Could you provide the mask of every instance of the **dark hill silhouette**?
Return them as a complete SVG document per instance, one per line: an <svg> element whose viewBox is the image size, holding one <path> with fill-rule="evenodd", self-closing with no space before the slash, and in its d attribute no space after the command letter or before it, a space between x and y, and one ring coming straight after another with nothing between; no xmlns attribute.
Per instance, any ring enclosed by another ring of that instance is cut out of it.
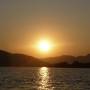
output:
<svg viewBox="0 0 90 90"><path fill-rule="evenodd" d="M67 55L61 55L63 56L52 57L46 58L43 60L47 62L50 61L52 61L48 63L53 64L63 62L71 63L77 59L73 56Z"/></svg>
<svg viewBox="0 0 90 90"><path fill-rule="evenodd" d="M39 67L46 66L53 67L57 67L72 68L76 68L85 67L90 68L90 54L89 54L85 56L80 56L76 57L68 55L64 55L56 57L49 58L43 59L50 62L48 63L43 61L43 60L38 59L34 57L22 54L15 54L11 53L1 50L0 51L0 66L19 66L17 67L23 66L27 66L36 67L41 66ZM52 62L55 62L53 63L49 63Z"/></svg>
<svg viewBox="0 0 90 90"><path fill-rule="evenodd" d="M29 56L22 54L15 54L9 53L5 51L0 50L0 66L44 66L47 64L43 62L38 59L31 56Z"/></svg>
<svg viewBox="0 0 90 90"><path fill-rule="evenodd" d="M89 54L85 56L78 56L77 59L79 62L86 63L90 63L90 54Z"/></svg>

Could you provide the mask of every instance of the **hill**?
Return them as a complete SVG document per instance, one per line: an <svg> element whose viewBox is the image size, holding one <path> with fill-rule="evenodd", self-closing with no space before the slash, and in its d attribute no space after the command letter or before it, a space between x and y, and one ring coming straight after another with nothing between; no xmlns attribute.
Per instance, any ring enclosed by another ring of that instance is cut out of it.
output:
<svg viewBox="0 0 90 90"><path fill-rule="evenodd" d="M88 67L86 68L90 67L90 54L89 54L85 56L80 56L76 57L68 55L64 55L56 57L48 58L46 58L42 60L38 59L34 57L22 54L18 54L18 53L15 54L11 53L1 50L0 51L0 66L16 66L21 67L22 66L29 67L27 66L32 67L41 67L45 66L52 67L61 67L68 68L66 67L70 68L74 68L77 67L75 68L84 67ZM45 62L45 60L48 61L50 62Z"/></svg>
<svg viewBox="0 0 90 90"><path fill-rule="evenodd" d="M36 58L31 56L29 56L22 54L14 54L4 51L0 50L0 66L45 66L46 64L47 63L43 62Z"/></svg>

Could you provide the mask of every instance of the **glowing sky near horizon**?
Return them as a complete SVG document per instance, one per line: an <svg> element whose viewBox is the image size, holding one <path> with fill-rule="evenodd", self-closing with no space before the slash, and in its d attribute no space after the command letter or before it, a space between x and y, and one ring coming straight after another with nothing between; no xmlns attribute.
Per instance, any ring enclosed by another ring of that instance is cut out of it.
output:
<svg viewBox="0 0 90 90"><path fill-rule="evenodd" d="M55 56L64 54L79 55L90 53L90 0L0 0L0 49L2 49L13 52L19 52L34 56L41 57L38 53L38 51L34 48L34 44L39 41L39 39L47 38L51 40L53 43L51 44L56 44L56 46L52 52L45 56Z"/></svg>

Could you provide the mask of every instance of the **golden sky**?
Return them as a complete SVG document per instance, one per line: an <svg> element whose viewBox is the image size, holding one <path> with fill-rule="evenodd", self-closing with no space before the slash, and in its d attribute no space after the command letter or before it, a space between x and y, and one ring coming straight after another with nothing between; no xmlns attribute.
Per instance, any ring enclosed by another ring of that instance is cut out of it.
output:
<svg viewBox="0 0 90 90"><path fill-rule="evenodd" d="M90 52L90 0L0 0L0 48L8 51L13 52L22 53L35 56L36 57L43 57L56 56L64 54L77 55L81 55L86 54ZM44 40L45 38L50 44L52 46L50 51L46 52L48 53L43 52L39 52L37 43L41 42L40 41L40 40ZM34 46L37 45L37 48Z"/></svg>

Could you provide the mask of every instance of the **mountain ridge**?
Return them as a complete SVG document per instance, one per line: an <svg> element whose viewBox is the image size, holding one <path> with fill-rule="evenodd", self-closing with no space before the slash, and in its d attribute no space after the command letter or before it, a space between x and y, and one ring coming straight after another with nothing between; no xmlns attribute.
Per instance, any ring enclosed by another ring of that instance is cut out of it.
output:
<svg viewBox="0 0 90 90"><path fill-rule="evenodd" d="M6 51L0 50L0 66L24 66L35 67L39 67L40 65L40 67L44 66L55 67L74 67L72 68L77 67L90 67L90 54L89 54L85 56L77 56L77 57L69 55L64 55L56 57L47 58L43 59L39 59L32 56L24 55L26 54L14 53L10 53ZM46 59L46 63L45 61Z"/></svg>

